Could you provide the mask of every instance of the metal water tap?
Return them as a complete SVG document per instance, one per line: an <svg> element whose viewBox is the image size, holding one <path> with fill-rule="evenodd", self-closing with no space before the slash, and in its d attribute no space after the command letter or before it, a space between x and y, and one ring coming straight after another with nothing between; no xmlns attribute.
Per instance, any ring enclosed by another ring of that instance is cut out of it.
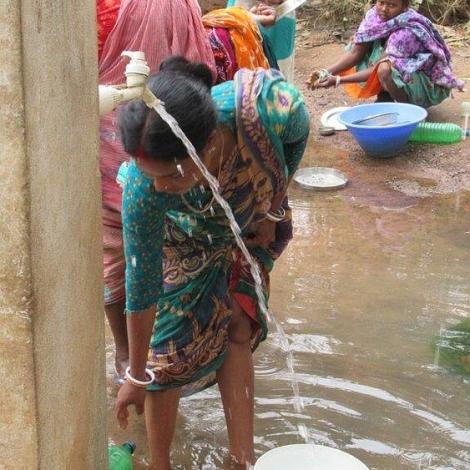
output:
<svg viewBox="0 0 470 470"><path fill-rule="evenodd" d="M108 113L114 110L121 103L134 99L141 98L144 94L144 90L148 90L146 86L150 72L150 68L146 62L144 52L138 51L123 51L121 55L130 58L130 61L125 68L126 83L117 85L99 85L99 112L100 116Z"/></svg>

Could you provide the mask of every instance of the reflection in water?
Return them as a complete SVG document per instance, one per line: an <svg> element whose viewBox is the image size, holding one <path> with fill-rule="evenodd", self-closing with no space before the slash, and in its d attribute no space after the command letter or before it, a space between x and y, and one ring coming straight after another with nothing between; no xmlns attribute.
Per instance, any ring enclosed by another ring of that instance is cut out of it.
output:
<svg viewBox="0 0 470 470"><path fill-rule="evenodd" d="M283 325L291 343L305 410L295 413L285 357L274 333L260 348L256 355L256 449L258 456L276 446L301 442L297 426L305 426L314 442L340 448L355 455L373 469L470 469L470 376L445 367L434 349L436 337L470 316L470 290L468 271L470 264L470 194L462 191L456 194L415 198L393 190L387 185L385 163L374 163L370 175L351 167L347 159L341 157L331 165L348 174L352 185L340 192L319 194L293 187L290 195L295 217L295 239L276 267L272 280L271 307ZM213 388L182 401L173 454L176 469L223 469L227 445L224 417L217 389ZM143 420L136 417L126 433L118 429L110 409L109 431L112 439L118 443L132 437L137 443L137 468L145 468L147 452ZM115 390L110 382L110 408ZM109 350L108 364L111 371L113 353Z"/></svg>

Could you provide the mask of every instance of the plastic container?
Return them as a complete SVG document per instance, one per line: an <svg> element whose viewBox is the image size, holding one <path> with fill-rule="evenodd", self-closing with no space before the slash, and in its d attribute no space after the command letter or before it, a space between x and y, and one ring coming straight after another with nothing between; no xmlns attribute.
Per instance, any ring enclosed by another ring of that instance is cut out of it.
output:
<svg viewBox="0 0 470 470"><path fill-rule="evenodd" d="M368 467L351 455L334 448L319 445L301 444L294 444L280 447L270 450L258 459L253 470L284 470L288 469L303 470L368 470Z"/></svg>
<svg viewBox="0 0 470 470"><path fill-rule="evenodd" d="M136 446L133 441L128 441L120 446L108 446L108 470L133 470L133 461L132 454L134 453Z"/></svg>
<svg viewBox="0 0 470 470"><path fill-rule="evenodd" d="M415 105L403 103L373 103L356 106L344 111L340 114L338 119L340 123L344 124L355 138L359 144L368 155L379 158L386 158L394 156L398 154L406 148L410 135L415 129L419 123L425 120L427 116L427 112L425 109ZM353 123L358 121L384 113L397 113L396 122L388 125L376 126L358 124Z"/></svg>
<svg viewBox="0 0 470 470"><path fill-rule="evenodd" d="M445 123L425 122L418 125L411 135L409 140L412 142L446 144L459 142L464 138L464 130L458 125L451 123Z"/></svg>

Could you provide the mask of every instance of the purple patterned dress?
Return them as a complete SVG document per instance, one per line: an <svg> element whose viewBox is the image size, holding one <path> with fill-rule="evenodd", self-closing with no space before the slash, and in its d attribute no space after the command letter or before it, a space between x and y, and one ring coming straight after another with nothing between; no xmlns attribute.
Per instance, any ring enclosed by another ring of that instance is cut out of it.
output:
<svg viewBox="0 0 470 470"><path fill-rule="evenodd" d="M425 107L437 104L447 97L453 88L463 90L464 82L456 77L452 69L451 59L449 50L443 39L430 20L411 8L390 20L384 21L373 7L368 11L353 38L354 44L373 43L371 51L364 64L358 65L358 71L371 65L381 58L384 51L393 65L392 76L398 87L404 88L409 96L411 102Z"/></svg>

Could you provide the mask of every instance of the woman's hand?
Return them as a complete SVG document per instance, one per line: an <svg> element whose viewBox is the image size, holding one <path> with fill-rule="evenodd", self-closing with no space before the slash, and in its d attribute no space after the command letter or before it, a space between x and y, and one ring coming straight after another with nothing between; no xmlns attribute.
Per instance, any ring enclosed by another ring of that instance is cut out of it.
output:
<svg viewBox="0 0 470 470"><path fill-rule="evenodd" d="M319 79L315 84L315 88L325 88L336 87L337 81L337 77L332 75L331 75L320 81Z"/></svg>
<svg viewBox="0 0 470 470"><path fill-rule="evenodd" d="M268 249L275 240L276 232L276 223L268 219L263 219L265 220L260 221L257 227L254 237L245 240L247 247L260 247Z"/></svg>
<svg viewBox="0 0 470 470"><path fill-rule="evenodd" d="M315 89L319 87L328 87L327 83L328 83L327 79L333 76L325 68L320 70L316 70L311 73L309 79L305 82L309 89ZM336 76L335 80L334 84L336 84Z"/></svg>
<svg viewBox="0 0 470 470"><path fill-rule="evenodd" d="M319 81L320 75L320 71L316 70L312 72L309 77L306 81L305 83L309 89L315 89Z"/></svg>
<svg viewBox="0 0 470 470"><path fill-rule="evenodd" d="M264 26L271 26L275 23L277 15L275 8L264 4L260 4L260 5L252 7L250 11L253 15L255 20Z"/></svg>
<svg viewBox="0 0 470 470"><path fill-rule="evenodd" d="M146 392L144 388L139 388L126 381L120 388L116 400L114 410L120 426L123 430L127 428L129 415L128 406L134 404L137 414L141 415L144 410L145 394Z"/></svg>

